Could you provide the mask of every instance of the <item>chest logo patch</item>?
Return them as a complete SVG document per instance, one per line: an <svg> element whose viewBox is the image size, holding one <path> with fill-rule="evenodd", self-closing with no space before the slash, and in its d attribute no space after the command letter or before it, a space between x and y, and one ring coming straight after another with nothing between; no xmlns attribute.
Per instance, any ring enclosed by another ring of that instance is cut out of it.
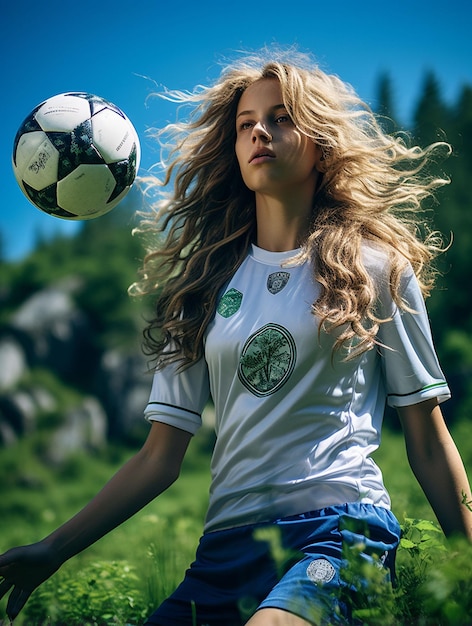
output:
<svg viewBox="0 0 472 626"><path fill-rule="evenodd" d="M223 318L228 318L235 314L239 310L243 298L243 294L236 289L232 288L225 293L220 300L217 307L217 311Z"/></svg>
<svg viewBox="0 0 472 626"><path fill-rule="evenodd" d="M290 272L281 271L279 272L271 273L267 279L267 288L270 293L275 295L281 291L287 284L290 277Z"/></svg>
<svg viewBox="0 0 472 626"><path fill-rule="evenodd" d="M244 345L239 364L238 375L241 382L250 392L259 397L271 395L281 388L287 381L292 373L296 362L296 350L295 341L287 329L275 324L267 324L251 335Z"/></svg>

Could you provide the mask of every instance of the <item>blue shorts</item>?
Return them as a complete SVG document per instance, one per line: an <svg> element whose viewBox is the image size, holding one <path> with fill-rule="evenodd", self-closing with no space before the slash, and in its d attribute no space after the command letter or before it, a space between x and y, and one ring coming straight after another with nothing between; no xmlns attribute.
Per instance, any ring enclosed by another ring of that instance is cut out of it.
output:
<svg viewBox="0 0 472 626"><path fill-rule="evenodd" d="M147 621L148 626L242 626L260 608L270 607L283 609L314 623L337 624L350 619L350 604L337 600L333 591L350 587L342 578L341 570L345 565L344 546L363 545L361 556L370 560L376 555L378 560L386 569L386 579L393 579L395 554L400 538L400 526L391 511L371 505L355 503L329 507L308 513L283 518L271 523L256 524L204 534L200 541L195 560L186 573L184 581Z"/></svg>

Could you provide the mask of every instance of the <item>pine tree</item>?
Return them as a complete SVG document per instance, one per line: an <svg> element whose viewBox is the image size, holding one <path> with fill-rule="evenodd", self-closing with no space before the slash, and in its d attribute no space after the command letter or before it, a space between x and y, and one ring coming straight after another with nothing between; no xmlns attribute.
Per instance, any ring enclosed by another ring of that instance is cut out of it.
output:
<svg viewBox="0 0 472 626"><path fill-rule="evenodd" d="M430 71L425 76L422 92L414 114L414 135L417 141L423 146L439 141L448 140L448 133L451 129L451 123L450 114L448 109L442 98L440 85L434 73Z"/></svg>
<svg viewBox="0 0 472 626"><path fill-rule="evenodd" d="M393 85L389 74L386 71L379 76L377 86L377 103L376 112L379 118L379 121L383 128L388 134L392 134L399 130L399 126L395 110Z"/></svg>

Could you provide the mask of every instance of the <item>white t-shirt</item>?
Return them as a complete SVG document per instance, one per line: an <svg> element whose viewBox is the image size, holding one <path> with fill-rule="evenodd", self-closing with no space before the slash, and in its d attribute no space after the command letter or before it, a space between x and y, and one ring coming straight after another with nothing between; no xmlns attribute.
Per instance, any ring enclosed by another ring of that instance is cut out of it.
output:
<svg viewBox="0 0 472 626"><path fill-rule="evenodd" d="M451 396L435 354L424 303L414 274L408 271L403 278L403 297L417 313L400 312L394 304L388 289L386 254L369 247L365 247L364 264L376 283L380 295L379 316L393 316L393 320L382 324L377 338L383 347L376 347L349 361L343 363L344 354L332 353L334 336L318 331L318 321L311 312L311 305L317 298L320 286L314 279L310 263L295 264L288 262L296 252L273 253L253 246L251 251L222 293L215 316L206 333L204 358L179 374L173 364L155 373L150 399L144 415L149 421L160 421L193 433L199 428L203 409L211 394L215 407L217 437L211 464L212 480L205 530L209 531L278 518L347 502L364 502L390 508L390 500L383 484L381 472L369 455L378 448L385 405L406 406L433 397L444 400Z"/></svg>

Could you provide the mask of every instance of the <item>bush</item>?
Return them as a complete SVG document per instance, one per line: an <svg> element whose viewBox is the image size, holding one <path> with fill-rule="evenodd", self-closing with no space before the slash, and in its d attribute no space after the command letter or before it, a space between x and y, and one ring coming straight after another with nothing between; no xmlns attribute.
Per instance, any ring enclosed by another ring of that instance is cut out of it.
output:
<svg viewBox="0 0 472 626"><path fill-rule="evenodd" d="M24 616L27 624L43 625L86 626L108 626L129 623L139 624L143 622L151 607L147 604L140 580L135 571L126 561L114 562L101 561L93 563L85 569L74 572L70 571L66 574L47 581L35 591L24 610Z"/></svg>
<svg viewBox="0 0 472 626"><path fill-rule="evenodd" d="M398 618L402 624L414 624L420 626L461 626L470 625L472 613L472 545L464 538L457 537L447 542L436 524L422 520L406 519L403 528L403 533L397 563L399 583L396 592L396 609Z"/></svg>

